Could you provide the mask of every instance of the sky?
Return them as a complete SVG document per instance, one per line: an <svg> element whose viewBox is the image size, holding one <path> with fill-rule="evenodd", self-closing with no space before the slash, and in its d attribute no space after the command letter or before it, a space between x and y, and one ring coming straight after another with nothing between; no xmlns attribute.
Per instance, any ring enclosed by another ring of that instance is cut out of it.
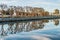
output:
<svg viewBox="0 0 60 40"><path fill-rule="evenodd" d="M46 11L50 11L51 12L55 10L53 9L60 9L60 0L0 0L0 4L6 4L10 6L11 5L20 6L24 6L22 7L26 6L37 7L41 7L45 9Z"/></svg>

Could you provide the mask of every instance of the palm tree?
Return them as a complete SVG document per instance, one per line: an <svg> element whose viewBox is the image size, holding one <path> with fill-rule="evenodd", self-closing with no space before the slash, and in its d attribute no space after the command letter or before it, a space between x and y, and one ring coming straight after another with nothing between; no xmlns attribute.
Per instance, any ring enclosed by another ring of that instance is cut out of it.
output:
<svg viewBox="0 0 60 40"><path fill-rule="evenodd" d="M14 12L13 8L10 8L9 11L10 16L12 17L14 13Z"/></svg>
<svg viewBox="0 0 60 40"><path fill-rule="evenodd" d="M5 13L6 15L5 10L2 9L1 14L2 12L2 20L3 20Z"/></svg>

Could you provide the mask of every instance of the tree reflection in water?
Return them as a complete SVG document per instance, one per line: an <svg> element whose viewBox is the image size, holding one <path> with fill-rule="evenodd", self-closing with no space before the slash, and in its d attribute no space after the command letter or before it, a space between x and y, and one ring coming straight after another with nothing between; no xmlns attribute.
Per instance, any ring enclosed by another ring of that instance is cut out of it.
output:
<svg viewBox="0 0 60 40"><path fill-rule="evenodd" d="M13 26L15 24L9 23L8 26L9 24L8 31L11 35L12 34L14 33Z"/></svg>
<svg viewBox="0 0 60 40"><path fill-rule="evenodd" d="M4 24L2 22L1 26L0 35L3 36L7 35L6 31L4 29Z"/></svg>
<svg viewBox="0 0 60 40"><path fill-rule="evenodd" d="M54 25L57 25L55 26L59 25L59 20L58 19L54 19L56 20L52 20L54 21Z"/></svg>
<svg viewBox="0 0 60 40"><path fill-rule="evenodd" d="M42 29L44 26L44 21L45 23L49 21L47 20L43 20L45 21L40 20L42 21L38 21L28 22L22 22L10 23L6 24L8 25L8 27L5 32L4 27L5 24L1 24L2 26L1 25L1 30L0 35L4 36L3 35L15 34L19 32L24 32L22 31L27 32L38 29ZM7 31L7 32L6 33L6 31Z"/></svg>

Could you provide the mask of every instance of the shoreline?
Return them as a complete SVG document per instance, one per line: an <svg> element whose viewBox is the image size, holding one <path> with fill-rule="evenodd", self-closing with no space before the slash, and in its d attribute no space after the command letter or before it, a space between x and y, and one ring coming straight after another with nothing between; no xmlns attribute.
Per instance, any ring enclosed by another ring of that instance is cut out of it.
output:
<svg viewBox="0 0 60 40"><path fill-rule="evenodd" d="M5 18L7 17L1 18L0 17L0 22L10 22L21 21L29 21L40 20L51 19L59 19L60 17L60 16L41 16L43 17L39 16L37 17L19 17L15 18L13 17L11 18L9 17Z"/></svg>

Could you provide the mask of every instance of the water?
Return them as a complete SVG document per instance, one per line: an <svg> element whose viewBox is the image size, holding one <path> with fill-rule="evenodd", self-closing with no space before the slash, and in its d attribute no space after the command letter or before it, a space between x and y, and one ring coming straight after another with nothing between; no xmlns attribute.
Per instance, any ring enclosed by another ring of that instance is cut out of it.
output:
<svg viewBox="0 0 60 40"><path fill-rule="evenodd" d="M32 21L26 21L20 22L22 21L18 22L9 22L3 23L5 22L1 23L0 24L0 40L60 40L60 19L54 19L52 20L46 20Z"/></svg>

